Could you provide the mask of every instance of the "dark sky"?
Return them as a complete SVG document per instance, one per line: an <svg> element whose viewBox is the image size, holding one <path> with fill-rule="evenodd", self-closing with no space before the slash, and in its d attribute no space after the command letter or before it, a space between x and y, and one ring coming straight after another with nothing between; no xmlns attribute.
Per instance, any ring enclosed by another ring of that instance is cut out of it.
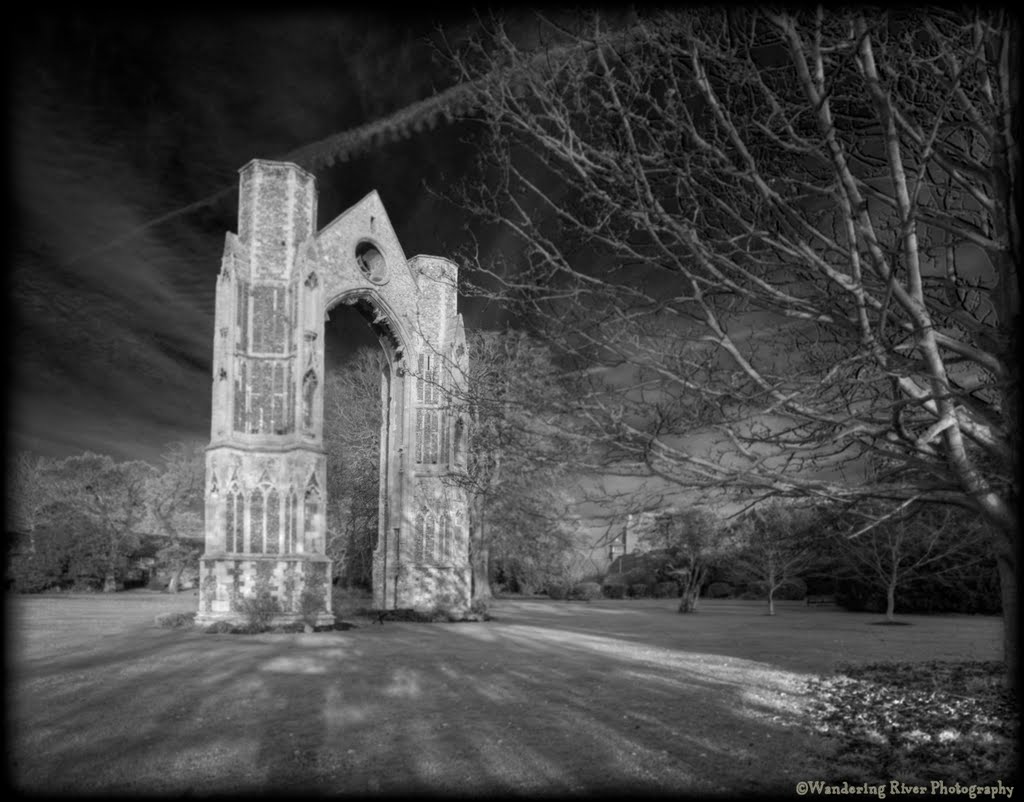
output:
<svg viewBox="0 0 1024 802"><path fill-rule="evenodd" d="M236 191L217 203L138 232L147 222L237 184L237 170L252 158L279 159L305 144L370 121L450 85L447 72L423 40L441 23L456 39L468 26L458 18L351 15L297 15L128 18L65 14L29 19L10 49L12 177L15 239L12 257L9 334L13 371L9 391L8 448L58 456L92 450L123 458L156 459L166 443L180 439L208 440L214 289L226 230L237 230ZM425 191L471 174L474 130L465 123L429 130L318 173L321 228L373 189L379 192L407 254L428 253L453 256L469 241L464 217ZM336 342L371 343L356 313L331 314ZM493 326L490 309L463 308L469 326Z"/></svg>

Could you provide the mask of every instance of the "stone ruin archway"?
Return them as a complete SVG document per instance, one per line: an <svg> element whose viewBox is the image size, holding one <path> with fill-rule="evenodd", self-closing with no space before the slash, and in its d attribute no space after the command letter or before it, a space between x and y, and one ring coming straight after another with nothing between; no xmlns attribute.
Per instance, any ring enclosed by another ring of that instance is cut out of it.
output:
<svg viewBox="0 0 1024 802"><path fill-rule="evenodd" d="M458 412L449 402L451 383L464 374L467 359L463 322L457 311L457 267L447 259L425 255L407 259L375 190L316 233L316 178L292 163L254 160L241 169L238 234L228 233L216 292L211 433L206 460L205 550L200 563L199 623L241 619L239 601L267 590L280 604L279 622L300 619L304 603L318 609L318 623L330 623L331 565L326 553L326 457L323 440L324 324L327 312L337 304L351 305L368 320L388 358L382 381L382 413L379 526L373 566L373 594L376 607L428 609L442 603L457 610L470 605L466 492L448 479L465 464Z"/></svg>

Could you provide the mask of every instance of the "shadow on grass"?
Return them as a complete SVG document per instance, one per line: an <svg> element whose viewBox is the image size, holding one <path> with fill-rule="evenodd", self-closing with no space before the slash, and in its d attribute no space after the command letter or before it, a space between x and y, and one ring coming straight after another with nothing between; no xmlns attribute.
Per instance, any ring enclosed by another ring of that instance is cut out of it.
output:
<svg viewBox="0 0 1024 802"><path fill-rule="evenodd" d="M678 645L658 646L604 631L594 622L582 627L536 622L510 611L498 623L447 625L395 623L348 632L239 636L168 630L137 624L85 654L61 653L13 660L9 696L11 776L19 790L46 792L246 792L282 789L357 793L402 791L559 793L604 791L714 793L743 793L788 790L821 763L823 746L805 733L800 716L801 677L769 665ZM30 608L24 626L46 627L46 620L33 622Z"/></svg>

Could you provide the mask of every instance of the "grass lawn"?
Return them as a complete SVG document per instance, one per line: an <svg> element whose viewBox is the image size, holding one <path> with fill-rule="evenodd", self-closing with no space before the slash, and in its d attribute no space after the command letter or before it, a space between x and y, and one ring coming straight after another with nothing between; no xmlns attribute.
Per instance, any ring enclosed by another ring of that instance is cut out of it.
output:
<svg viewBox="0 0 1024 802"><path fill-rule="evenodd" d="M619 791L706 794L792 793L797 781L828 780L842 775L844 741L821 734L823 681L834 683L837 663L992 661L1000 658L1000 618L905 616L910 626L874 626L880 616L783 602L773 618L756 602L703 599L697 615L677 615L674 600L595 601L495 600L490 622L443 624L355 621L359 627L342 632L236 635L157 628L152 619L161 612L196 609L196 596L132 592L108 596L8 597L8 775L17 791L40 792L214 793L283 790L362 794L399 792L563 794ZM994 782L1001 777L971 777L960 782Z"/></svg>

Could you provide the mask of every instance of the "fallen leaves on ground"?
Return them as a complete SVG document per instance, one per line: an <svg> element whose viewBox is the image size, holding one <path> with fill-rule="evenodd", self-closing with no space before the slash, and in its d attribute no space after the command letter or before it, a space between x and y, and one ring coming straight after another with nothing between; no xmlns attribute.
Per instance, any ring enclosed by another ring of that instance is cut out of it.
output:
<svg viewBox="0 0 1024 802"><path fill-rule="evenodd" d="M934 779L955 782L1003 779L1014 776L1018 758L1018 715L1015 695L1004 686L1005 666L998 662L892 662L840 667L834 676L817 678L808 685L813 699L810 710L817 732L839 741L836 779L863 782L885 782L894 779L926 783Z"/></svg>

